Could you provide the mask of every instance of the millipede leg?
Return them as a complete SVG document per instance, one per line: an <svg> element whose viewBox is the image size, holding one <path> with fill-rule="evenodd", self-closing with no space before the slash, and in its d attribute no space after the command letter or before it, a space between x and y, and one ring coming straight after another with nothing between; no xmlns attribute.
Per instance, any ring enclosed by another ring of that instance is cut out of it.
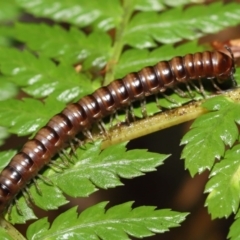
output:
<svg viewBox="0 0 240 240"><path fill-rule="evenodd" d="M36 176L42 180L42 181L48 185L53 186L54 184L50 179L40 174L39 174Z"/></svg>
<svg viewBox="0 0 240 240"><path fill-rule="evenodd" d="M175 86L173 87L172 88L172 89L175 93L181 97L186 97L187 96L185 92L184 92L179 88Z"/></svg>
<svg viewBox="0 0 240 240"><path fill-rule="evenodd" d="M129 125L131 121L132 120L133 121L137 120L135 119L134 110L132 104L129 105L129 106L125 108L125 122ZM131 118L131 120L129 119ZM121 125L121 122L120 123Z"/></svg>
<svg viewBox="0 0 240 240"><path fill-rule="evenodd" d="M218 93L222 93L223 91L220 87L219 89L219 85L218 87L214 81L214 79L210 79L212 84L214 87L218 92Z"/></svg>
<svg viewBox="0 0 240 240"><path fill-rule="evenodd" d="M125 108L125 122L129 125L130 125L129 116L129 109L127 108Z"/></svg>
<svg viewBox="0 0 240 240"><path fill-rule="evenodd" d="M32 208L31 202L34 203L35 203L35 200L34 200L32 195L28 187L27 187L22 191L23 193L24 199L25 197L27 198L25 199L27 203L28 205L28 206ZM27 200L26 199L28 199L30 199L30 201L27 201Z"/></svg>
<svg viewBox="0 0 240 240"><path fill-rule="evenodd" d="M51 162L47 164L48 166L52 168L55 172L62 173L64 168L67 168L65 166L58 164L55 163L55 161L51 161Z"/></svg>
<svg viewBox="0 0 240 240"><path fill-rule="evenodd" d="M82 132L86 138L90 139L93 143L94 142L93 137L91 133L88 129L86 129L83 131Z"/></svg>
<svg viewBox="0 0 240 240"><path fill-rule="evenodd" d="M83 148L84 146L83 140L82 142L79 138L75 137L74 138L73 140L77 143L77 147Z"/></svg>
<svg viewBox="0 0 240 240"><path fill-rule="evenodd" d="M13 203L11 203L7 208L7 215L9 216L9 220L13 219L11 217L11 216L13 205ZM21 212L22 214L21 214L18 212L20 215L23 215L22 210ZM15 203L16 203L16 202L14 199ZM17 208L17 207L16 206L16 208Z"/></svg>
<svg viewBox="0 0 240 240"><path fill-rule="evenodd" d="M37 191L40 196L42 196L42 192L38 184L36 179L34 178L33 177L33 182ZM38 175L40 175L39 173Z"/></svg>
<svg viewBox="0 0 240 240"><path fill-rule="evenodd" d="M73 142L71 140L69 143L71 150L72 155L77 159L77 156L76 152L77 150Z"/></svg>
<svg viewBox="0 0 240 240"><path fill-rule="evenodd" d="M134 113L134 109L132 104L130 104L129 109L129 113L132 119L132 121L136 121Z"/></svg>
<svg viewBox="0 0 240 240"><path fill-rule="evenodd" d="M193 82L189 82L192 87L199 93L201 93L201 91Z"/></svg>
<svg viewBox="0 0 240 240"><path fill-rule="evenodd" d="M114 117L115 113L114 113L110 115L110 128L114 127L113 126Z"/></svg>
<svg viewBox="0 0 240 240"><path fill-rule="evenodd" d="M157 108L159 108L161 111L161 105L160 107L159 101L158 94L156 94L154 95Z"/></svg>
<svg viewBox="0 0 240 240"><path fill-rule="evenodd" d="M205 99L207 96L204 89L202 82L200 78L198 78L198 80L200 88L200 92L203 96Z"/></svg>
<svg viewBox="0 0 240 240"><path fill-rule="evenodd" d="M107 139L108 133L104 124L103 121L98 121L97 123L98 129L99 127L100 133L102 133Z"/></svg>
<svg viewBox="0 0 240 240"><path fill-rule="evenodd" d="M117 111L115 111L115 112L111 114L110 119L110 128L113 128L115 126L113 124L114 120L115 118L117 123L116 124L117 126L121 124L121 120L119 119Z"/></svg>
<svg viewBox="0 0 240 240"><path fill-rule="evenodd" d="M194 99L195 95L192 91L189 84L186 82L185 85L186 83L186 87L189 93L190 98Z"/></svg>
<svg viewBox="0 0 240 240"><path fill-rule="evenodd" d="M205 99L207 96L205 92L204 88L202 84L201 79L198 79L199 84L200 88L197 87L194 83L190 82L191 86L193 86L198 93L202 94L202 95Z"/></svg>
<svg viewBox="0 0 240 240"><path fill-rule="evenodd" d="M16 207L18 213L22 216L23 216L23 213L21 209L20 208L18 200L15 198L14 200Z"/></svg>
<svg viewBox="0 0 240 240"><path fill-rule="evenodd" d="M119 115L117 111L115 113L115 117L119 124L120 122L121 124L121 120L119 119Z"/></svg>
<svg viewBox="0 0 240 240"><path fill-rule="evenodd" d="M26 201L27 205L31 208L31 204L29 200L29 197L26 192L24 188L22 191L21 191L25 201Z"/></svg>
<svg viewBox="0 0 240 240"><path fill-rule="evenodd" d="M160 92L161 95L170 102L176 104L177 106L181 106L181 104L179 103L174 99L169 96L168 96L165 94Z"/></svg>
<svg viewBox="0 0 240 240"><path fill-rule="evenodd" d="M145 97L142 101L141 99L141 103L140 101L142 116L145 118L147 118L148 115L146 109L146 100Z"/></svg>
<svg viewBox="0 0 240 240"><path fill-rule="evenodd" d="M67 151L63 149L62 152L62 153L65 157L68 162L74 163L74 161L73 161L71 156Z"/></svg>
<svg viewBox="0 0 240 240"><path fill-rule="evenodd" d="M70 166L69 165L69 160L68 162L67 158L62 150L58 153L60 158L65 166L66 167Z"/></svg>

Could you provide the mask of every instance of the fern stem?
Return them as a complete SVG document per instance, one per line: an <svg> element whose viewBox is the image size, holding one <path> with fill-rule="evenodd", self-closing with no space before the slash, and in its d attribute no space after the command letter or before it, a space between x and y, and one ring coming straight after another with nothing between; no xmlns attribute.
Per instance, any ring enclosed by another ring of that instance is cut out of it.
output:
<svg viewBox="0 0 240 240"><path fill-rule="evenodd" d="M27 239L23 237L20 232L18 232L16 228L8 222L2 218L0 218L0 227L5 229L7 232L12 238L12 239L17 240L25 240Z"/></svg>
<svg viewBox="0 0 240 240"><path fill-rule="evenodd" d="M193 102L181 107L171 110L165 111L150 117L142 119L132 123L128 126L124 125L119 128L116 128L109 132L110 137L102 142L101 148L104 149L112 145L137 138L169 127L180 124L187 121L194 119L203 114L207 112L201 105L202 101Z"/></svg>
<svg viewBox="0 0 240 240"><path fill-rule="evenodd" d="M124 34L125 29L128 24L131 17L134 9L133 7L134 5L132 0L124 0L123 3L123 13L121 21L119 25L116 29L115 39L114 44L112 50L112 56L109 60L106 67L107 71L103 84L103 85L107 85L108 84L112 81L114 80L115 72L116 65L119 60L120 57L124 46L124 43L122 39Z"/></svg>
<svg viewBox="0 0 240 240"><path fill-rule="evenodd" d="M127 125L119 127L109 131L109 135L107 139L103 140L101 147L103 149L115 144L134 139L157 131L176 125L192 120L209 111L204 108L200 106L204 101L203 99L202 101L192 102L175 109L165 111L150 117L142 119L132 123L128 127ZM235 102L240 102L240 89L238 88L231 91L226 92L222 95L229 98Z"/></svg>

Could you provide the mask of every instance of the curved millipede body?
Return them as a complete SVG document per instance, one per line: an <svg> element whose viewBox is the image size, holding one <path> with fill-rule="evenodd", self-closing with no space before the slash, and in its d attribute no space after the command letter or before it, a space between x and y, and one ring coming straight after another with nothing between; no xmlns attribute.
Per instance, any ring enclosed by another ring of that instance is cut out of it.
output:
<svg viewBox="0 0 240 240"><path fill-rule="evenodd" d="M97 90L92 94L84 97L77 102L70 104L60 113L51 118L45 127L39 130L33 139L29 140L17 154L13 157L8 165L4 168L0 174L0 213L2 213L15 197L26 185L29 181L33 179L44 166L49 163L52 157L61 151L65 144L73 139L77 133L87 130L95 122L101 121L102 118L113 113L117 110L129 106L133 101L142 100L146 96L163 92L168 88L175 88L180 83L187 83L197 79L205 78L210 79L215 79L220 83L230 78L233 80L234 66L234 60L230 49L226 48L231 54L227 54L217 51L211 52L207 51L200 53L191 54L181 57L175 57L169 61L162 61L151 67L144 68L138 72L131 73L121 79L111 82L108 86L102 87Z"/></svg>

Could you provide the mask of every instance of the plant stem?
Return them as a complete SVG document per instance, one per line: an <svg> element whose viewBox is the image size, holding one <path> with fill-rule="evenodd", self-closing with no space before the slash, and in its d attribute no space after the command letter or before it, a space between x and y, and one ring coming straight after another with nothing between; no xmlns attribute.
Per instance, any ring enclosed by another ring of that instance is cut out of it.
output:
<svg viewBox="0 0 240 240"><path fill-rule="evenodd" d="M6 221L2 218L0 218L0 227L5 229L8 234L13 238L11 239L18 240L25 240L27 239L23 237L20 232L18 232L16 228L8 222Z"/></svg>
<svg viewBox="0 0 240 240"><path fill-rule="evenodd" d="M123 3L123 13L121 21L119 25L116 29L115 39L114 44L112 50L112 56L109 60L107 66L107 72L104 80L103 85L107 85L108 84L112 81L114 80L115 72L116 65L119 60L120 57L124 46L123 37L125 29L128 24L133 12L133 7L134 5L132 0L124 0Z"/></svg>
<svg viewBox="0 0 240 240"><path fill-rule="evenodd" d="M203 100L201 101L193 102L172 110L165 111L150 117L142 119L132 123L128 127L127 125L123 125L114 129L109 131L107 139L103 140L101 147L103 149L115 144L137 138L157 131L185 122L192 120L205 113L209 112L200 105L205 101ZM231 91L225 93L222 95L231 99L235 102L240 103L240 87Z"/></svg>

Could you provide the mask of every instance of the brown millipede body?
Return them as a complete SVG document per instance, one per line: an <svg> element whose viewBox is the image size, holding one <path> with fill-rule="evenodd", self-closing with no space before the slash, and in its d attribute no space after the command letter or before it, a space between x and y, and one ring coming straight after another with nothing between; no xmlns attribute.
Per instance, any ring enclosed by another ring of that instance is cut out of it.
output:
<svg viewBox="0 0 240 240"><path fill-rule="evenodd" d="M168 61L162 61L151 67L146 67L137 72L131 73L120 79L116 80L105 86L98 89L90 95L81 98L78 102L67 105L65 109L60 113L51 118L47 124L37 132L33 139L26 142L20 151L13 157L8 165L4 168L0 174L0 214L4 211L19 192L24 189L27 183L34 178L45 165L48 164L54 155L61 153L62 149L66 143L72 141L78 133L86 131L95 123L100 121L105 117L114 113L119 109L127 107L134 101L139 100L143 100L146 96L160 93L164 93L167 88L171 88L180 93L177 87L178 83L192 84L193 80L199 80L203 78L212 80L216 79L219 84L229 79L235 84L233 74L235 70L233 55L230 48L226 47L230 54L228 54L218 51L207 51L200 53L188 54L182 57L175 57ZM216 84L213 82L214 87L217 88Z"/></svg>

